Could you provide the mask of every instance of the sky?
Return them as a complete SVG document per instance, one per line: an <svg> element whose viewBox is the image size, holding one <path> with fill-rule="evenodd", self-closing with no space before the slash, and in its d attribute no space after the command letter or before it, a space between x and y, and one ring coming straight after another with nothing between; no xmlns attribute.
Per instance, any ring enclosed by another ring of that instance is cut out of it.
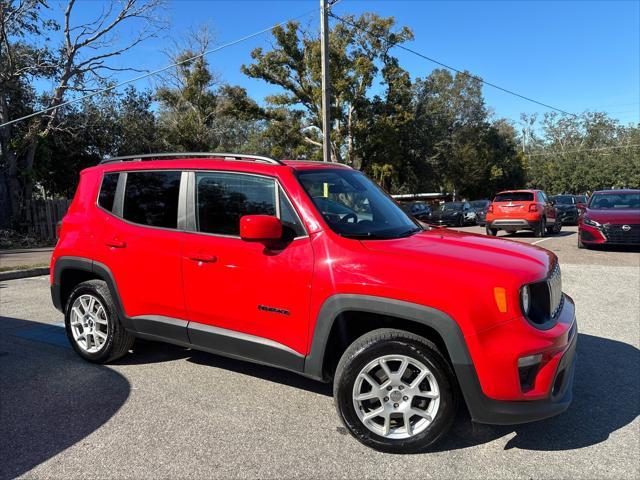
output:
<svg viewBox="0 0 640 480"><path fill-rule="evenodd" d="M569 112L604 111L624 124L640 122L640 1L455 1L343 0L333 7L333 13L340 15L374 12L382 16L394 16L398 25L410 27L416 37L406 46L459 69L465 69L490 82ZM162 14L168 20L168 29L157 38L147 41L116 60L112 65L153 70L170 63L163 49L205 24L214 32L216 44L224 44L300 15L306 15L298 20L313 29L319 28L319 0L260 0L212 1L170 0ZM260 102L278 89L262 81L248 78L240 71L240 67L251 62L250 51L257 47L270 48L270 35L267 33L209 55L207 60L224 82L245 87L250 95ZM506 118L517 122L521 113L546 112L545 108L487 86L483 90L487 104L494 112L495 118ZM437 65L396 48L394 53L413 78L427 76ZM77 22L98 15L104 3L99 0L79 0L74 13ZM136 81L138 88L149 88L159 84L157 79ZM55 17L60 18L62 4L50 2ZM118 73L118 81L136 77L135 72Z"/></svg>

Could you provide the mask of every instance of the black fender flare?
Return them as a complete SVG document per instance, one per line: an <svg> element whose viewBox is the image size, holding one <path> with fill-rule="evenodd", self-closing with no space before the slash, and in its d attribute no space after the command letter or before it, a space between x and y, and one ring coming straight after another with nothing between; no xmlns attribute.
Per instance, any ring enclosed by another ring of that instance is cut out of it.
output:
<svg viewBox="0 0 640 480"><path fill-rule="evenodd" d="M384 297L350 294L338 294L330 297L324 302L318 315L312 338L310 351L305 361L304 372L308 376L321 379L323 375L323 363L328 339L334 323L339 314L346 311L355 311L366 312L400 318L423 324L435 330L443 340L450 358L454 366L459 365L464 367L473 365L464 337L457 323L447 314L439 310L426 306Z"/></svg>
<svg viewBox="0 0 640 480"><path fill-rule="evenodd" d="M53 272L53 280L51 286L51 295L54 306L60 311L64 313L65 306L61 295L61 280L64 272L70 270L78 270L92 273L106 283L116 306L117 312L125 329L135 331L133 323L126 315L121 300L114 277L110 269L105 265L94 260L82 257L70 256L60 256L55 262Z"/></svg>

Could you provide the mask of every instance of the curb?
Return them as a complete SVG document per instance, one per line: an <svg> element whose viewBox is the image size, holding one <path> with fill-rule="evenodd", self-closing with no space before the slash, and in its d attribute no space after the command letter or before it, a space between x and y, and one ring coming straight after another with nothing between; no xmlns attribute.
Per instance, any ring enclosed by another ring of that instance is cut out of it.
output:
<svg viewBox="0 0 640 480"><path fill-rule="evenodd" d="M50 272L49 267L37 267L29 269L21 270L15 270L0 272L0 281L18 279L38 276L49 275Z"/></svg>

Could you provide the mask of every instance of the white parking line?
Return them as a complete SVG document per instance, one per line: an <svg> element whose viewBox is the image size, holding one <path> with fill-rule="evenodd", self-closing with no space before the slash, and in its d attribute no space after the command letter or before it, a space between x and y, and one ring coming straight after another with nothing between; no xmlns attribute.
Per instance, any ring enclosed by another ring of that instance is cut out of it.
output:
<svg viewBox="0 0 640 480"><path fill-rule="evenodd" d="M543 242L547 240L549 240L555 237L546 237L548 238L544 238L540 240L538 240L534 242L532 242L533 245Z"/></svg>

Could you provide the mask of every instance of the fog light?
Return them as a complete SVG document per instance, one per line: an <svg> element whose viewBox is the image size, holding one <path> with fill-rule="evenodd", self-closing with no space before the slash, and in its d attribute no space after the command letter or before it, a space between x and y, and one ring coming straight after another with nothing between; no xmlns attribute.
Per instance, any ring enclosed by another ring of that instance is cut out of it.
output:
<svg viewBox="0 0 640 480"><path fill-rule="evenodd" d="M542 358L542 354L537 354L518 358L518 369L520 385L522 392L526 392L532 390L535 384L535 380L539 369Z"/></svg>
<svg viewBox="0 0 640 480"><path fill-rule="evenodd" d="M542 359L542 354L534 354L536 355L531 355L519 358L518 361L518 366L519 368L532 366L540 363Z"/></svg>

